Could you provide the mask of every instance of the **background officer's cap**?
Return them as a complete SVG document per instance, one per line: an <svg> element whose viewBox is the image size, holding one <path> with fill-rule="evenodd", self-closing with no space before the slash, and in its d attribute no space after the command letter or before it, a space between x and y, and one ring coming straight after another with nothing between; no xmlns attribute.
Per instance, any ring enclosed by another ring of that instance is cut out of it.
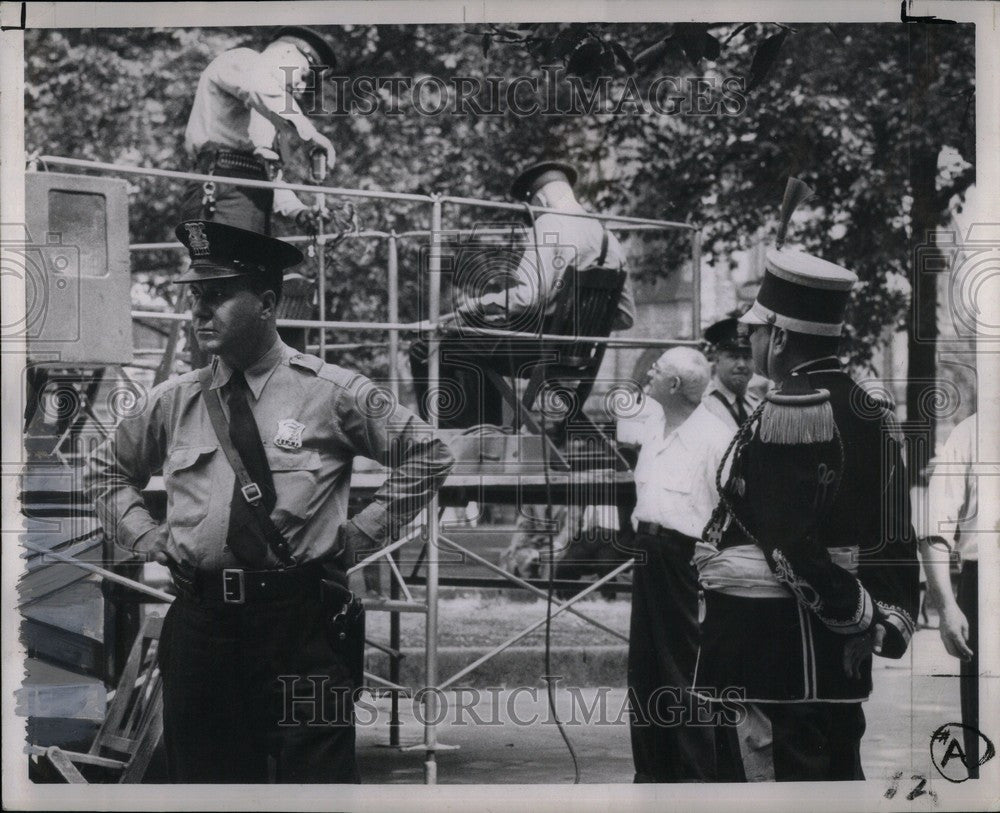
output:
<svg viewBox="0 0 1000 813"><path fill-rule="evenodd" d="M312 65L330 68L336 67L336 58L333 48L322 34L312 28L300 26L286 26L279 29L274 38L275 41L284 38L293 38L304 43L313 52L305 54Z"/></svg>
<svg viewBox="0 0 1000 813"><path fill-rule="evenodd" d="M840 337L843 326L844 316L851 289L858 279L854 273L838 265L796 250L771 248L766 254L764 279L752 306L738 321L744 324L769 324L805 334Z"/></svg>
<svg viewBox="0 0 1000 813"><path fill-rule="evenodd" d="M719 351L724 350L742 352L750 352L750 344L748 339L740 334L738 328L739 323L737 315L731 315L710 325L704 332L704 338Z"/></svg>
<svg viewBox="0 0 1000 813"><path fill-rule="evenodd" d="M206 280L239 277L266 271L282 271L303 262L303 255L297 248L276 238L226 224L211 221L191 220L182 223L176 227L175 234L188 250L191 258L191 267L172 282L177 283L200 282Z"/></svg>
<svg viewBox="0 0 1000 813"><path fill-rule="evenodd" d="M532 195L539 187L561 175L572 187L576 182L578 175L577 170L570 164L559 161L552 160L536 163L523 170L513 181L510 191L511 197L518 201L529 200Z"/></svg>

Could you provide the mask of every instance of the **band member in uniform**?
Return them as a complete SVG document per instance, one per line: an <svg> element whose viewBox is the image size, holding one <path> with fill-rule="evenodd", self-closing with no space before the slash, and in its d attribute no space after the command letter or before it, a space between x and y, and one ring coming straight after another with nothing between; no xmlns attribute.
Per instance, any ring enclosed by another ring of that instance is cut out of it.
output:
<svg viewBox="0 0 1000 813"><path fill-rule="evenodd" d="M972 468L975 463L984 459L979 452L978 416L974 414L955 426L935 464L928 488L928 517L931 524L926 538L920 539L921 555L927 577L928 599L938 610L940 618L939 632L948 654L960 659L960 698L963 729L964 760L971 778L979 778L980 742L979 729L978 586L978 536L987 530L980 524L978 505L978 479ZM952 591L950 571L951 554L954 550L960 563L957 597Z"/></svg>
<svg viewBox="0 0 1000 813"><path fill-rule="evenodd" d="M755 409L761 400L747 388L754 374L749 342L738 330L737 313L714 323L704 331L704 339L710 343L714 359L713 377L704 397L706 407L735 431Z"/></svg>
<svg viewBox="0 0 1000 813"><path fill-rule="evenodd" d="M311 85L305 77L312 71L314 93L323 73L336 65L333 49L322 35L308 27L290 26L279 29L273 41L261 53L247 47L233 48L217 56L200 75L185 133L185 148L200 173L258 180L281 180L280 169L292 133L312 151L324 154L327 168L332 168L336 157L333 145L306 116L295 97ZM266 234L270 233L272 211L295 220L302 229L308 227L317 215L290 190L244 187L197 181L187 185L180 218L213 220Z"/></svg>
<svg viewBox="0 0 1000 813"><path fill-rule="evenodd" d="M190 268L175 281L189 285L197 341L215 357L211 365L154 387L139 415L125 419L89 460L85 484L107 534L125 551L169 565L178 593L164 621L159 653L164 689L164 738L170 779L179 782L357 782L351 690L360 682L363 632L337 626L356 605L349 594L346 573L358 551L376 549L392 538L424 507L452 465L451 455L426 424L363 375L297 352L278 340L274 313L281 294L282 271L303 260L299 250L279 240L214 222L188 221L175 230L192 257ZM354 456L373 457L391 470L370 504L348 521L346 514ZM145 506L141 492L153 474L162 469L167 497L166 522L157 523Z"/></svg>
<svg viewBox="0 0 1000 813"><path fill-rule="evenodd" d="M872 653L897 660L905 653L912 633L918 593L918 568L899 433L891 413L857 386L841 368L837 355L847 300L857 277L849 270L796 250L772 249L766 253L766 274L753 307L739 319L748 333L756 370L779 386L738 431L725 463L730 466L717 508L695 555L707 602L695 686L707 698L741 694L746 715L738 725L717 728L719 779L735 781L863 779L859 752L865 722L861 705L871 690Z"/></svg>

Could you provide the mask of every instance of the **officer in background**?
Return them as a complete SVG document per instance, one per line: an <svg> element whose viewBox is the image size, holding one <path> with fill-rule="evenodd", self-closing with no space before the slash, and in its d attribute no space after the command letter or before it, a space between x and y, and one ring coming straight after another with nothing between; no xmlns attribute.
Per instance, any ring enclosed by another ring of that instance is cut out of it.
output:
<svg viewBox="0 0 1000 813"><path fill-rule="evenodd" d="M214 222L187 221L175 231L191 255L191 267L175 281L189 285L195 333L202 348L216 357L208 369L184 374L153 389L141 414L125 420L89 460L84 482L107 534L125 551L168 564L178 593L165 618L159 650L164 686L164 737L170 778L182 782L357 782L349 661L327 624L331 610L322 597L328 588L347 597L347 572L358 552L378 548L398 535L426 504L451 467L452 457L426 424L360 374L293 351L277 338L274 312L281 293L282 271L302 261L299 250L277 239ZM391 468L390 474L369 505L348 521L346 514L354 456L370 457ZM212 419L210 398L222 403L230 441L253 482L241 487ZM153 474L162 469L167 495L166 522L158 524L146 509L141 492ZM315 704L292 704L292 697L314 697Z"/></svg>
<svg viewBox="0 0 1000 813"><path fill-rule="evenodd" d="M666 350L649 370L645 396L661 408L648 411L640 430L630 426L631 437L619 433L619 439L641 444L634 475L637 501L632 515L634 564L628 662L628 684L633 710L630 730L636 782L689 782L714 780L714 744L712 727L693 717L691 690L698 647L698 583L692 559L696 542L719 498L714 479L732 432L701 401L710 375L709 364L701 353L685 346Z"/></svg>
<svg viewBox="0 0 1000 813"><path fill-rule="evenodd" d="M750 381L754 375L750 345L745 336L741 336L736 313L711 325L703 333L705 339L710 345L714 359L712 379L706 391L704 399L707 408L735 431L749 416L760 402L760 398L749 390Z"/></svg>
<svg viewBox="0 0 1000 813"><path fill-rule="evenodd" d="M913 631L918 595L918 573L907 483L897 427L890 412L859 388L841 368L837 355L848 297L857 277L849 270L796 250L769 249L765 276L754 304L740 320L747 330L756 371L777 383L761 411L739 429L720 501L695 556L706 601L695 687L709 699L743 699L746 715L740 724L716 729L720 781L863 780L859 743L866 726L861 705L871 692L872 653L896 659L904 655Z"/></svg>
<svg viewBox="0 0 1000 813"><path fill-rule="evenodd" d="M940 617L939 633L949 655L960 659L960 699L963 728L964 760L971 778L979 778L980 742L979 729L978 586L978 535L987 531L980 524L978 508L978 479L973 470L974 464L983 459L978 450L979 440L977 415L973 414L954 428L935 464L928 488L928 535L920 541L921 555L927 577L928 599L938 610ZM950 566L952 552L956 554L960 564L957 596L952 592Z"/></svg>
<svg viewBox="0 0 1000 813"><path fill-rule="evenodd" d="M313 88L317 91L323 72L336 66L334 51L323 36L309 27L291 26L279 29L273 41L261 53L246 47L233 48L217 56L201 74L185 133L185 148L200 173L258 180L281 180L280 166L288 150L286 143L293 134L313 151L325 153L328 169L333 167L336 153L330 140L316 129L295 98L309 86L305 76L313 72ZM242 187L213 183L191 182L186 188L181 211L181 218L213 220L266 234L270 233L272 211L296 220L300 228L307 228L316 216L291 190Z"/></svg>
<svg viewBox="0 0 1000 813"><path fill-rule="evenodd" d="M537 333L546 315L552 314L563 275L599 264L615 270L625 267L625 253L617 238L595 219L574 216L587 213L573 193L578 171L570 165L559 161L543 161L529 166L516 177L509 192L514 200L560 211L542 213L530 223L529 242L515 269L505 268L502 262L494 263L498 270L510 272L509 286L501 291L483 292L483 283L498 283L499 274L482 274L483 269L492 267L481 252L495 252L500 259L506 250L503 246L476 248L480 255L456 268L456 286L460 291L455 311L442 317L442 322ZM502 399L477 367L476 360L498 345L497 340L467 336L444 340L440 347L440 376L442 389L455 394L456 409L438 411L441 427L464 428L480 423L502 424ZM423 339L413 342L409 355L420 412L426 416L427 372L427 344ZM634 324L635 308L630 282L626 280L613 330L626 330ZM471 296L461 293L466 276L473 278Z"/></svg>

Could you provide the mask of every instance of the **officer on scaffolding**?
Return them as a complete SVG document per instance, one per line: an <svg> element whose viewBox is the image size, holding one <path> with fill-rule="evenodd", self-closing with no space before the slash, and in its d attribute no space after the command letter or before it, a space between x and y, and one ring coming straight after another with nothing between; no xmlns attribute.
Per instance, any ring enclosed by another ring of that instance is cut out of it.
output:
<svg viewBox="0 0 1000 813"><path fill-rule="evenodd" d="M281 180L281 166L288 151L287 141L294 134L310 148L311 159L326 164L323 174L335 163L335 150L330 140L316 129L298 101L309 88L316 94L324 72L336 66L333 49L322 35L309 27L291 26L279 29L273 40L261 53L247 47L234 48L217 56L201 74L185 133L185 147L199 173L259 180ZM193 182L186 187L181 212L182 219L212 220L266 234L270 233L272 211L294 220L301 230L313 226L317 215L290 190L241 187L211 182ZM306 78L311 72L312 84Z"/></svg>
<svg viewBox="0 0 1000 813"><path fill-rule="evenodd" d="M277 336L274 313L282 289L282 271L303 260L299 250L280 240L220 223L188 220L175 231L191 255L191 268L174 281L188 284L198 342L216 358L211 365L166 382L151 391L140 413L124 420L89 460L84 483L108 536L131 553L168 565L178 593L164 620L159 653L164 689L164 739L170 779L184 782L357 782L351 694L361 681L364 633L360 606L349 594L346 572L360 553L382 547L422 510L450 468L453 458L427 425L360 374L290 349ZM348 521L346 514L353 458L360 454L390 467L389 476L368 505ZM154 521L141 496L152 474L162 469L167 499L165 523Z"/></svg>

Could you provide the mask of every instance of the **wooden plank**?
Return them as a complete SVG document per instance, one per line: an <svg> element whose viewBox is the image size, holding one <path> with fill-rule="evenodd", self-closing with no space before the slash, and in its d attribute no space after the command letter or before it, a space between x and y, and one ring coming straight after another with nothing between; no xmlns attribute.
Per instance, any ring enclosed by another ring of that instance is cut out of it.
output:
<svg viewBox="0 0 1000 813"><path fill-rule="evenodd" d="M15 693L17 714L22 717L39 718L47 717L85 720L103 722L107 703L107 692L101 680L76 673L34 658L26 658L25 663L25 681Z"/></svg>
<svg viewBox="0 0 1000 813"><path fill-rule="evenodd" d="M51 664L81 672L87 675L96 676L102 674L104 649L102 643L90 637L51 625L24 618L21 627L21 639L29 657L42 659Z"/></svg>

